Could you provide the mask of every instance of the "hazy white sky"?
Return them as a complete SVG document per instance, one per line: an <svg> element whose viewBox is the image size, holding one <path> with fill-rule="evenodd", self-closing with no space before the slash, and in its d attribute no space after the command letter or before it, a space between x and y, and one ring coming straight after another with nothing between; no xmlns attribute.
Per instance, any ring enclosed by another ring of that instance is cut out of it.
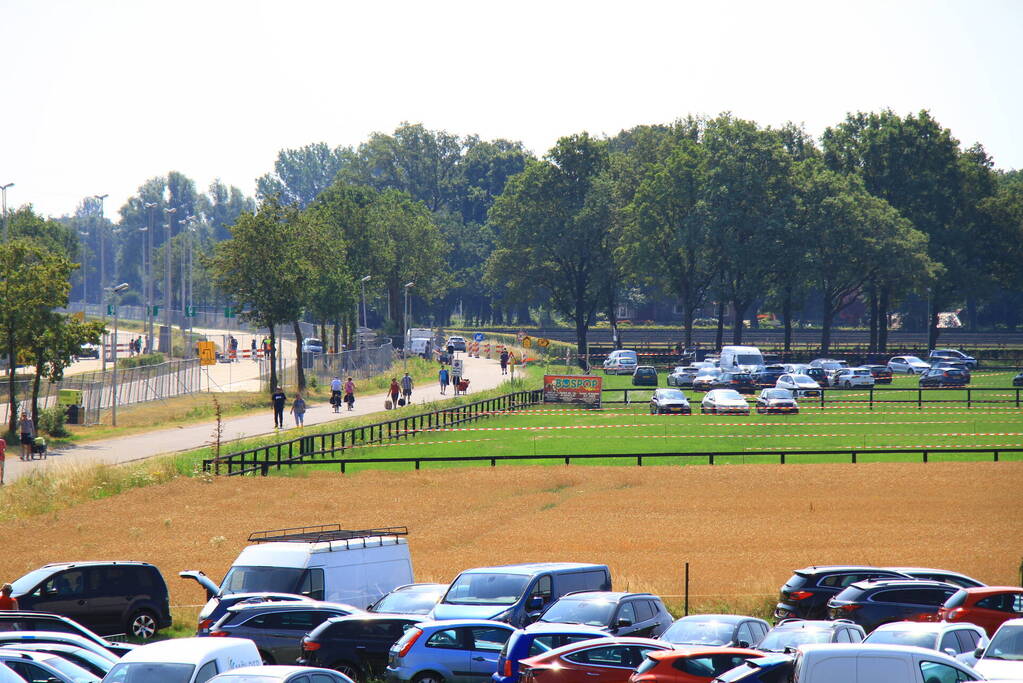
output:
<svg viewBox="0 0 1023 683"><path fill-rule="evenodd" d="M110 216L146 179L175 169L193 178L202 189L216 177L253 194L255 178L271 169L278 150L323 140L331 145L356 145L373 131L391 131L404 120L455 133L522 140L533 152L544 153L559 136L583 130L610 135L637 124L667 122L690 113L716 114L726 110L764 124L803 123L815 136L851 111L891 108L900 114L927 108L965 145L982 142L1002 169L1023 167L1023 136L1020 131L1023 92L1023 1L1014 0L669 2L399 1L113 0L0 0L0 184L16 182L8 192L8 205L32 204L51 216L72 212L83 196L108 193L107 212Z"/></svg>

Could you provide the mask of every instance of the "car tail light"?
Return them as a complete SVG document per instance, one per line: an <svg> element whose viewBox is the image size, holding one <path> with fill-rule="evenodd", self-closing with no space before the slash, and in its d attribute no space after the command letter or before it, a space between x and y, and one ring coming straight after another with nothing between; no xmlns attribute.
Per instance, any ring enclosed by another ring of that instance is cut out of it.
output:
<svg viewBox="0 0 1023 683"><path fill-rule="evenodd" d="M947 611L942 610L941 615L945 621L952 621L957 620L965 614L965 610L961 608L954 608L954 609Z"/></svg>
<svg viewBox="0 0 1023 683"><path fill-rule="evenodd" d="M230 634L228 632L221 630L211 631L208 635L212 637L226 637Z"/></svg>
<svg viewBox="0 0 1023 683"><path fill-rule="evenodd" d="M416 631L408 640L397 654L398 657L403 657L406 655L413 645L423 633L421 629L416 629Z"/></svg>
<svg viewBox="0 0 1023 683"><path fill-rule="evenodd" d="M321 644L317 642L313 641L303 640L302 645L302 650L307 652L319 650L321 648Z"/></svg>
<svg viewBox="0 0 1023 683"><path fill-rule="evenodd" d="M204 619L199 622L198 627L199 630L206 630L210 628L213 624L215 620L209 619Z"/></svg>
<svg viewBox="0 0 1023 683"><path fill-rule="evenodd" d="M862 606L858 604L847 604L832 608L842 613L850 613L860 608Z"/></svg>
<svg viewBox="0 0 1023 683"><path fill-rule="evenodd" d="M813 596L813 593L809 591L793 591L788 594L788 598L791 600L802 600Z"/></svg>
<svg viewBox="0 0 1023 683"><path fill-rule="evenodd" d="M512 663L510 659L506 659L504 664L503 671L503 676L509 677L513 675L512 668Z"/></svg>

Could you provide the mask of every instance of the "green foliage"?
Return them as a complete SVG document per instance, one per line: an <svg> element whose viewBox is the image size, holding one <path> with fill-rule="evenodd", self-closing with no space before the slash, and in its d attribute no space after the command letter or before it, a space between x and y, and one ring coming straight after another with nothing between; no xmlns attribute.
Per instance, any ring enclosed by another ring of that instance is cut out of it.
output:
<svg viewBox="0 0 1023 683"><path fill-rule="evenodd" d="M38 420L40 429L54 437L60 438L69 436L69 432L65 428L66 417L65 406L55 405L40 411Z"/></svg>
<svg viewBox="0 0 1023 683"><path fill-rule="evenodd" d="M118 368L128 369L146 366L157 365L166 361L164 354L159 352L138 355L131 357L118 359Z"/></svg>

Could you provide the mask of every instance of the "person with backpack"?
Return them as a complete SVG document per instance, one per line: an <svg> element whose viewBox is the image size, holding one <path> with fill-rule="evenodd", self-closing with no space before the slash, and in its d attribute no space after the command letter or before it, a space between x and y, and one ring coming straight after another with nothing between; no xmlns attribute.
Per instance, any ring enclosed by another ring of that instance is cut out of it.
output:
<svg viewBox="0 0 1023 683"><path fill-rule="evenodd" d="M446 393L446 389L449 383L449 373L447 368L442 364L438 374L438 378L440 385L440 393L445 396Z"/></svg>
<svg viewBox="0 0 1023 683"><path fill-rule="evenodd" d="M32 447L36 434L35 426L27 412L23 412L19 422L20 442L22 446L20 460L30 460L32 455Z"/></svg>
<svg viewBox="0 0 1023 683"><path fill-rule="evenodd" d="M334 413L338 413L342 400L342 383L339 377L335 376L331 382L331 393L330 404L332 405Z"/></svg>
<svg viewBox="0 0 1023 683"><path fill-rule="evenodd" d="M500 355L500 363L501 367L502 375L506 375L508 366L509 358L509 353L505 348Z"/></svg>

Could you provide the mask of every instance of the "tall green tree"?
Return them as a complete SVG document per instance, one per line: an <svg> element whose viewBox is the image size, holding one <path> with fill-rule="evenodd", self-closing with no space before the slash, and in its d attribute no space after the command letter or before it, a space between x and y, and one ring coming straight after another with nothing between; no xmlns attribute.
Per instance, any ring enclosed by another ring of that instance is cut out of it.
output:
<svg viewBox="0 0 1023 683"><path fill-rule="evenodd" d="M39 317L37 329L29 341L25 356L35 368L31 397L31 410L36 427L38 428L38 399L42 379L46 379L51 382L59 382L63 379L64 371L74 362L84 343L99 344L105 331L105 325L98 321L84 321L53 311L49 311Z"/></svg>
<svg viewBox="0 0 1023 683"><path fill-rule="evenodd" d="M295 149L284 149L279 152L272 172L264 175L256 180L257 196L262 202L276 196L280 203L286 205L296 205L300 208L304 208L313 202L317 196L333 183L342 169L349 161L352 152L343 148L330 148L325 142L311 144Z"/></svg>

